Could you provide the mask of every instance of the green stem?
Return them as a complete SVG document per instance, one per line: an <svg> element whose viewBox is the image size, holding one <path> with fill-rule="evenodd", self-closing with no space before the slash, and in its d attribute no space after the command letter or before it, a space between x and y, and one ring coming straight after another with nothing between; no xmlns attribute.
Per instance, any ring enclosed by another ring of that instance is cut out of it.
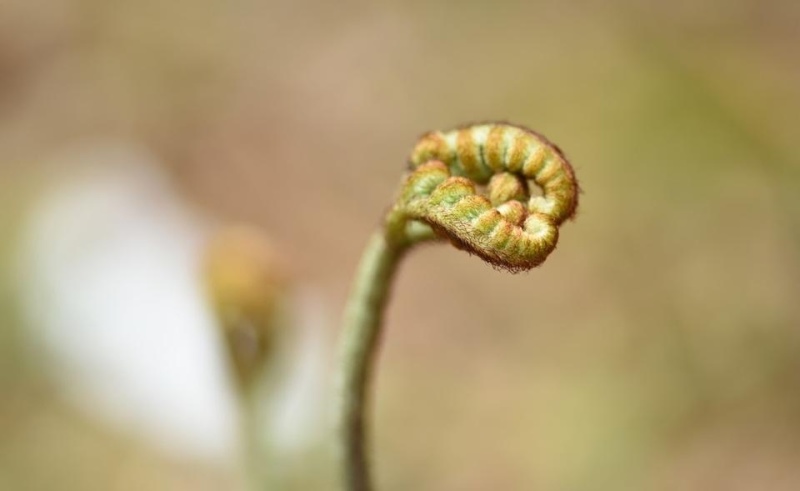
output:
<svg viewBox="0 0 800 491"><path fill-rule="evenodd" d="M250 491L258 491L265 488L263 484L266 475L264 471L265 459L260 420L256 394L253 389L240 386L239 398L240 416L240 427L243 457L242 461L244 473L246 480L246 489Z"/></svg>
<svg viewBox="0 0 800 491"><path fill-rule="evenodd" d="M350 491L371 491L372 487L366 447L366 414L367 397L375 356L380 339L382 323L393 277L400 260L413 242L406 240L391 239L391 234L382 230L372 237L363 255L346 309L339 364L337 419L339 434L339 459L344 472L343 489Z"/></svg>
<svg viewBox="0 0 800 491"><path fill-rule="evenodd" d="M275 491L289 489L291 475L287 471L287 460L282 460L283 456L273 445L268 436L267 432L269 421L269 408L265 403L265 395L274 394L278 383L278 377L269 370L261 376L262 380L257 377L244 384L239 384L239 407L240 437L242 457L241 462L246 491Z"/></svg>

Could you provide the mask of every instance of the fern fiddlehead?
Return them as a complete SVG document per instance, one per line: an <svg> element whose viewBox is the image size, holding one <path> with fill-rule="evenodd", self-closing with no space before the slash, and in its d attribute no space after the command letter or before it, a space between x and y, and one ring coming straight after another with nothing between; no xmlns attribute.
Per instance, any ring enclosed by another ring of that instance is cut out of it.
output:
<svg viewBox="0 0 800 491"><path fill-rule="evenodd" d="M262 436L264 421L260 413L260 398L265 381L274 369L280 343L288 328L287 306L290 294L289 274L265 234L253 227L239 225L223 227L211 236L203 257L203 277L207 294L225 350L238 401L242 465L243 474L249 490L272 489L280 484L282 476L274 465L269 444Z"/></svg>
<svg viewBox="0 0 800 491"><path fill-rule="evenodd" d="M409 160L411 171L405 179L394 205L387 215L383 227L373 236L361 261L345 314L340 364L337 415L339 427L340 456L344 472L344 489L348 491L368 491L372 489L367 456L365 432L365 410L367 391L392 277L400 260L409 249L420 242L443 239L497 267L515 272L528 270L542 263L555 248L560 224L574 215L578 202L579 187L571 166L559 148L535 132L511 124L485 123L423 135L413 150ZM540 187L542 196L531 196L531 186Z"/></svg>

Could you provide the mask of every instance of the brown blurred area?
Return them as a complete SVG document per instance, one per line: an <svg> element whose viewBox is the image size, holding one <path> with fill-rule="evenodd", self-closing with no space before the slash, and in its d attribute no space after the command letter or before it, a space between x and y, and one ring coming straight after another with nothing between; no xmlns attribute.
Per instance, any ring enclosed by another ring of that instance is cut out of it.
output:
<svg viewBox="0 0 800 491"><path fill-rule="evenodd" d="M544 265L528 274L507 275L445 245L415 251L402 269L390 310L376 389L374 459L381 490L790 490L800 488L800 128L800 3L792 1L566 2L274 2L232 1L10 0L0 3L0 265L8 271L24 208L33 200L42 173L71 171L48 168L49 156L73 145L107 137L135 142L157 155L186 198L219 221L254 223L266 231L290 264L297 283L317 286L333 308L330 326L334 329L360 252L399 183L407 156L418 134L477 120L509 120L538 130L562 147L573 163L584 191L577 219L563 228L559 248ZM153 449L129 441L65 404L27 349L14 298L14 281L7 274L0 302L0 490L232 490L235 472L166 459Z"/></svg>

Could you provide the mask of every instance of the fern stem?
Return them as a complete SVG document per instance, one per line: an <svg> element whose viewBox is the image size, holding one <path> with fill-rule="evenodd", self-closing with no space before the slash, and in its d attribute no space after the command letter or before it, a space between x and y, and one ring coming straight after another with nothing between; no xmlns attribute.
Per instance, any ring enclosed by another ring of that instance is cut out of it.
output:
<svg viewBox="0 0 800 491"><path fill-rule="evenodd" d="M343 489L350 491L368 491L372 490L366 442L366 415L367 397L377 350L380 340L384 314L394 274L401 259L410 245L404 241L392 241L387 233L382 230L372 236L361 260L345 313L339 364L337 415L340 434L338 439L340 464L343 471Z"/></svg>

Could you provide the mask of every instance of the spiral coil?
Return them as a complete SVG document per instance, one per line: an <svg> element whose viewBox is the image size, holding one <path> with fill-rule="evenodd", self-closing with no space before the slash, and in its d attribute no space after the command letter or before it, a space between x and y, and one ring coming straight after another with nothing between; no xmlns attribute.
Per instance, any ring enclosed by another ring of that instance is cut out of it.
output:
<svg viewBox="0 0 800 491"><path fill-rule="evenodd" d="M528 270L542 263L554 249L558 240L559 225L574 215L578 204L579 187L571 166L559 148L540 135L530 130L509 124L488 123L468 126L444 132L435 131L422 136L409 158L412 171L403 186L394 209L409 219L420 221L430 226L438 235L446 237L456 246L480 257L495 266L512 271ZM531 184L541 188L542 196L530 196Z"/></svg>

